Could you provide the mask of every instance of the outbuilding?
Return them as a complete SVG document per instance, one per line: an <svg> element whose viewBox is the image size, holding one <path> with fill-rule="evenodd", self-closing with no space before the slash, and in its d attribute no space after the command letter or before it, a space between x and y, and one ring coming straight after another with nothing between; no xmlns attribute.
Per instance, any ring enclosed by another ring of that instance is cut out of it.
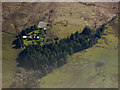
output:
<svg viewBox="0 0 120 90"><path fill-rule="evenodd" d="M26 37L28 36L23 36L24 39L28 38Z"/></svg>
<svg viewBox="0 0 120 90"><path fill-rule="evenodd" d="M31 35L27 38L32 38L32 35Z"/></svg>
<svg viewBox="0 0 120 90"><path fill-rule="evenodd" d="M41 37L37 36L37 40L38 39Z"/></svg>
<svg viewBox="0 0 120 90"><path fill-rule="evenodd" d="M47 23L45 22L40 21L38 25L38 28L45 28L47 25Z"/></svg>
<svg viewBox="0 0 120 90"><path fill-rule="evenodd" d="M46 28L44 28L44 31L46 31Z"/></svg>

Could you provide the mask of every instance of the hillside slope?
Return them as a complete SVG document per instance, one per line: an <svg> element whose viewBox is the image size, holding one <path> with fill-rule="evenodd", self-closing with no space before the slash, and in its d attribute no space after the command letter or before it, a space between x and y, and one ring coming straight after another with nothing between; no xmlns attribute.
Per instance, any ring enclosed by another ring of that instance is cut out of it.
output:
<svg viewBox="0 0 120 90"><path fill-rule="evenodd" d="M99 25L107 21L113 17L117 12L117 3L93 3L96 5L88 5L81 3L68 3L46 2L48 3L41 2L27 3L29 2L16 3L8 2L4 2L2 5L3 9L2 14L3 12L2 24L3 22L3 31L11 32L16 33L20 33L18 32L26 28L31 26L32 25L37 24L40 20L44 21L61 22L68 21L69 24L81 25L82 26L88 25L91 26L95 25Z"/></svg>
<svg viewBox="0 0 120 90"><path fill-rule="evenodd" d="M98 26L111 19L117 12L116 13L117 7L117 3L113 3L109 4L104 3L98 4L100 3L92 3L92 5L86 5L86 3L53 3L47 2L49 3L40 2L42 3L36 2L32 3L24 2L17 3L7 2L3 2L2 7L3 5L2 16L2 41L3 41L2 46L3 56L2 54L3 64L3 87L9 87L11 84L17 69L18 69L16 61L17 56L18 58L18 53L22 50L17 50L13 48L12 42L16 39L15 36L18 33L24 29L33 25L38 24L38 23L41 19L42 21L55 23L57 22L64 23L68 22L69 26L65 28L61 27L57 28L58 26L56 25L53 30L52 28L52 33L63 38L64 38L68 35L75 32L76 31L80 28L81 28L80 32L84 26L88 26L93 27L94 25L98 25ZM58 77L55 73L53 77L53 72L47 76L44 78L43 79L41 83L41 87L64 87L68 87L70 86L66 83L68 85L66 86L61 85L63 84L55 83L59 79L53 79L51 78L58 78ZM67 75L62 79L66 80L66 82L70 82L74 79L75 80L77 80L77 78L70 77L70 81L69 80L67 81L65 78L69 77L68 74L72 73L75 70L70 68L70 70L68 69L69 65L72 65L69 63L66 65L62 67L64 68L65 66L66 73L63 74ZM73 84L73 82L70 83L71 87L77 87L80 85L78 84ZM79 52L78 55L77 57L77 54L72 56L70 57L74 59L79 56ZM89 52L87 53L94 52L94 50L97 50L96 47L92 47L94 48ZM111 50L106 51L106 53L102 53L104 52L104 50L99 52L103 55L110 51ZM52 77L51 76L49 80L45 79L50 76L49 75L51 75ZM77 69L77 68L76 64L75 67L72 67ZM58 73L59 75L64 76L64 75ZM85 74L88 73L86 70ZM72 29L70 30L65 30L67 29ZM116 55L116 51L112 50L114 51ZM52 81L53 81L53 83L49 83ZM52 86L55 84L57 86ZM115 37L115 41L117 40ZM96 55L96 56L100 56L98 55L100 54ZM94 59L96 60L97 57ZM61 67L60 69L57 70L61 70ZM55 70L58 72L60 71ZM80 59L82 57L81 55ZM87 69L89 68L87 67L86 67ZM59 82L62 83L62 81ZM117 86L116 83L115 86ZM115 63L116 64L117 60ZM77 73L76 71L75 74Z"/></svg>
<svg viewBox="0 0 120 90"><path fill-rule="evenodd" d="M54 71L41 79L40 87L45 88L118 88L118 35L117 31L113 26L113 22L112 25L109 25L108 29L105 30L105 33L99 41L99 43L95 45L91 48L89 48L83 51L76 53L71 56L69 56L68 63L60 68Z"/></svg>

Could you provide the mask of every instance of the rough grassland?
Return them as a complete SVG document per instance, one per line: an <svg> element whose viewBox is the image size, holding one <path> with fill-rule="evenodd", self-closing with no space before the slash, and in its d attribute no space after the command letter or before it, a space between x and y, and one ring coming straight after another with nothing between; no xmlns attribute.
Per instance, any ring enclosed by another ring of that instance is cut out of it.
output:
<svg viewBox="0 0 120 90"><path fill-rule="evenodd" d="M96 24L96 25L100 25L108 21L109 21L110 17L111 19L113 15L114 17L114 14L109 12L111 11L104 8L93 6L87 6L83 4L79 3L58 3L60 4L56 7L55 12L56 10L55 17L53 18L55 22L63 22L64 20L68 21L69 24L75 25L88 26L92 26Z"/></svg>
<svg viewBox="0 0 120 90"><path fill-rule="evenodd" d="M106 32L107 35L104 35L102 39L100 39L98 44L97 44L91 48L85 50L81 52L75 53L74 55L70 56L68 60L68 64L65 65L49 74L41 79L41 82L40 87L45 88L82 88L89 88L87 87L96 88L113 88L118 87L118 48L117 50L118 43L118 39L116 36L115 32L109 26L109 28ZM104 62L104 64L98 68L100 69L98 70L95 65L99 62Z"/></svg>
<svg viewBox="0 0 120 90"><path fill-rule="evenodd" d="M10 85L12 81L17 68L16 66L17 64L16 59L19 52L19 50L14 49L12 45L12 41L16 39L15 38L14 35L9 34L5 33L2 33L2 68L3 78L2 76L3 82L2 83L3 87L2 85L3 89L5 86L6 88L10 86L8 85Z"/></svg>
<svg viewBox="0 0 120 90"><path fill-rule="evenodd" d="M93 6L85 5L81 3L77 3L69 2L65 3L59 2L32 2L34 3L28 2L18 2L14 3L10 2L3 2L2 5L2 13L3 19L2 17L3 30L9 32L15 32L19 33L22 30L33 25L38 23L40 20L48 22L48 21L61 22L64 20L66 20L70 23L68 24L72 24L84 26L88 25L92 26L96 24L99 25L107 21L115 15L115 11L117 11L117 3L109 3L109 4L105 2L99 3L101 2L96 3L92 3L97 5L95 6ZM50 12L51 9L54 12Z"/></svg>

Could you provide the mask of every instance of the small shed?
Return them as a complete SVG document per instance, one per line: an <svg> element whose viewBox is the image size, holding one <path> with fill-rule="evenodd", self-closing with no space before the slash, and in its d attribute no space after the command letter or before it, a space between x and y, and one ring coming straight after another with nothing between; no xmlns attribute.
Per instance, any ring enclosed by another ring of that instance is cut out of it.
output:
<svg viewBox="0 0 120 90"><path fill-rule="evenodd" d="M33 36L34 40L36 37L37 36Z"/></svg>
<svg viewBox="0 0 120 90"><path fill-rule="evenodd" d="M45 22L40 21L38 25L38 28L45 28L47 25L47 23Z"/></svg>
<svg viewBox="0 0 120 90"><path fill-rule="evenodd" d="M32 38L32 35L31 35L27 38Z"/></svg>
<svg viewBox="0 0 120 90"><path fill-rule="evenodd" d="M23 36L24 39L28 38L26 37L28 36Z"/></svg>
<svg viewBox="0 0 120 90"><path fill-rule="evenodd" d="M37 40L38 39L41 37L37 36Z"/></svg>
<svg viewBox="0 0 120 90"><path fill-rule="evenodd" d="M43 29L46 31L46 28Z"/></svg>
<svg viewBox="0 0 120 90"><path fill-rule="evenodd" d="M54 40L58 40L60 38L56 37L55 36Z"/></svg>

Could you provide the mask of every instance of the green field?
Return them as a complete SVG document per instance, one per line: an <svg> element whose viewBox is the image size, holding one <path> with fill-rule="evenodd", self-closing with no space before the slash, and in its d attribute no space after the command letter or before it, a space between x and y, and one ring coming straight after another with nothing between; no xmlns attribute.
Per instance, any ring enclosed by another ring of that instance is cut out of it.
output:
<svg viewBox="0 0 120 90"><path fill-rule="evenodd" d="M91 48L85 50L81 52L76 53L71 56L69 56L67 64L49 74L41 79L41 82L40 87L43 88L117 88L118 86L118 49L115 47L118 47L118 39L114 30L110 27L105 32L106 35L103 35L102 39L100 39L98 44L97 44ZM95 65L100 62L104 62L104 64L100 67L96 67Z"/></svg>
<svg viewBox="0 0 120 90"><path fill-rule="evenodd" d="M12 42L16 39L14 35L6 33L3 32L2 35L2 75L3 73L2 79L2 81L3 79L2 84L3 89L5 87L6 88L10 86L13 80L13 78L15 74L17 68L16 64L17 65L16 59L18 55L18 54L20 51L21 50L17 50L15 49L11 47L13 47Z"/></svg>
<svg viewBox="0 0 120 90"><path fill-rule="evenodd" d="M44 39L42 35L41 35L39 40L32 39L34 40L23 39L24 46L25 44L26 46L32 44L30 45L34 44L32 43L37 44L38 41L40 41L42 46ZM27 34L27 35L31 35L32 33L36 33L36 34L40 33L40 30L37 30L33 31Z"/></svg>
<svg viewBox="0 0 120 90"><path fill-rule="evenodd" d="M41 46L42 44L42 43L44 39L45 38L40 38L39 40L31 40L27 41L26 39L24 40L23 41L24 45L26 45L26 46L31 44L32 46L33 43L36 44L38 43L35 41L41 41Z"/></svg>

